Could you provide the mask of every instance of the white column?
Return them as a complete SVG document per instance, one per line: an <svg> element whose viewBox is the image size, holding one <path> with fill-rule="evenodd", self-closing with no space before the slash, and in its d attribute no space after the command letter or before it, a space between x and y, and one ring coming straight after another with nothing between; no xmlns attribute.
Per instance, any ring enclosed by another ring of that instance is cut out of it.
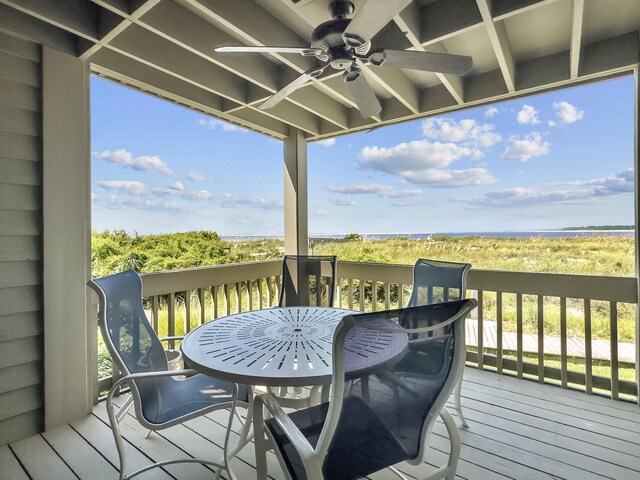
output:
<svg viewBox="0 0 640 480"><path fill-rule="evenodd" d="M634 85L634 182L635 180L634 199L635 231L635 255L636 277L638 297L638 303L636 307L636 354L635 359L636 369L637 401L640 406L640 227L639 223L640 219L640 122L640 68L636 67L634 71L635 82Z"/></svg>
<svg viewBox="0 0 640 480"><path fill-rule="evenodd" d="M44 312L45 430L79 418L92 409L95 377L97 373L96 345L97 335L95 315L87 316L89 305L86 283L90 276L90 157L89 64L77 58L43 46L43 243Z"/></svg>
<svg viewBox="0 0 640 480"><path fill-rule="evenodd" d="M307 143L302 132L294 128L290 128L289 135L284 141L284 237L285 254L297 254L304 255L308 254L308 210L307 187Z"/></svg>

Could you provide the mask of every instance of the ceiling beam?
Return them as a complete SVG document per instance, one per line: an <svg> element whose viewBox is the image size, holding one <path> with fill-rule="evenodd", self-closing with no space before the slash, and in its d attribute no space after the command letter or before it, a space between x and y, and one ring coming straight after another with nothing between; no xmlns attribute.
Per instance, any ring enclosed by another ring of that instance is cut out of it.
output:
<svg viewBox="0 0 640 480"><path fill-rule="evenodd" d="M488 35L503 76L508 92L515 92L515 65L509 44L505 26L503 21L494 22L492 15L492 0L476 0L478 8L482 17L483 23Z"/></svg>
<svg viewBox="0 0 640 480"><path fill-rule="evenodd" d="M243 112L242 116L221 113L223 106L223 99L212 93L130 58L108 49L104 49L97 53L95 59L97 63L92 63L92 72L105 78L112 80L183 106L199 111L279 139L284 139L288 133L289 125L252 111Z"/></svg>
<svg viewBox="0 0 640 480"><path fill-rule="evenodd" d="M59 0L53 1L31 0L0 0L3 3L16 9L48 23L86 39L94 41L98 41L99 37L98 18L98 13L99 7L92 3L81 0Z"/></svg>
<svg viewBox="0 0 640 480"><path fill-rule="evenodd" d="M278 66L260 54L250 54L246 55L215 53L214 48L218 46L238 44L237 40L205 20L180 6L173 1L164 0L153 9L141 18L137 23L159 35L246 80L259 86L271 94L275 93L280 87ZM299 97L289 96L292 103L342 128L346 128L348 115L346 107L313 89L308 90L303 102Z"/></svg>
<svg viewBox="0 0 640 480"><path fill-rule="evenodd" d="M604 78L610 78L629 73L639 64L640 41L640 30L584 46L582 50L582 58L579 77L574 79L570 78L568 66L570 51L566 51L519 63L519 67L523 72L523 81L519 82L517 93L508 91L501 79L503 75L500 69L475 75L465 79L466 105L461 106L451 101L447 102L446 91L441 84L421 90L421 101L422 111L416 115L403 115L397 111L397 117L385 117L384 124L390 124L452 112L511 99L526 97L530 95L578 85ZM309 141L345 133L370 129L378 126L364 123L353 127L348 131L331 131L323 130L321 135L309 138Z"/></svg>
<svg viewBox="0 0 640 480"><path fill-rule="evenodd" d="M10 7L0 4L0 30L10 33L47 46L67 54L75 56L77 53L77 37L71 33L60 29L28 14L22 12Z"/></svg>
<svg viewBox="0 0 640 480"><path fill-rule="evenodd" d="M99 22L100 38L98 42L87 45L79 55L81 59L87 60L95 53L107 45L134 22L156 5L161 0L151 0L141 3L127 11L122 11L123 5L112 0L93 0L93 2L105 8L104 9L99 16ZM111 18L102 12L110 12Z"/></svg>
<svg viewBox="0 0 640 480"><path fill-rule="evenodd" d="M581 49L584 14L584 0L573 0L573 10L571 30L570 51L570 74L571 78L577 78L579 71Z"/></svg>
<svg viewBox="0 0 640 480"><path fill-rule="evenodd" d="M421 43L420 21L421 15L417 4L413 2L398 15L393 19L411 44L413 50L420 51L428 51ZM438 72L434 72L439 80L447 89L458 104L464 104L464 99L463 83L460 76ZM430 45L429 51L440 53L448 53L441 43Z"/></svg>
<svg viewBox="0 0 640 480"><path fill-rule="evenodd" d="M108 45L109 48L160 70L240 104L246 104L248 83L228 71L215 65L161 37L159 37L139 26L134 24L125 30ZM293 105L288 111L297 113L286 119L289 123L311 134L318 131L319 119L305 110ZM284 117L279 117L276 108L262 112L266 115L282 121Z"/></svg>
<svg viewBox="0 0 640 480"><path fill-rule="evenodd" d="M301 38L266 10L251 0L183 0L212 22L230 31L234 37L238 39L238 43L255 46L287 46L309 48L308 42ZM273 53L269 54L299 74L304 72L317 63L313 60L299 55ZM316 87L322 92L350 107L356 107L355 103L349 95L343 95L327 86L322 79L312 79L310 84Z"/></svg>

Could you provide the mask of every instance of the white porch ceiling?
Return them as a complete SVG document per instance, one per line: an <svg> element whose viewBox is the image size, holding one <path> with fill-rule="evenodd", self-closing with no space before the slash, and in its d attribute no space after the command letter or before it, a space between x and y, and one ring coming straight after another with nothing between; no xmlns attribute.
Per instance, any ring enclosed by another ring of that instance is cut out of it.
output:
<svg viewBox="0 0 640 480"><path fill-rule="evenodd" d="M337 72L329 70L270 110L260 110L257 105L315 63L315 59L293 54L216 54L213 48L225 45L280 45L308 47L312 29L330 18L327 0L0 0L0 30L25 37L90 61L95 74L277 138L287 137L290 126L301 129L309 141L475 106L626 73L640 63L640 0L415 0L372 40L374 47L404 48L468 55L474 59L474 68L463 77L379 67L366 69L366 75L384 108L378 118L362 118ZM357 9L364 0L352 0Z"/></svg>

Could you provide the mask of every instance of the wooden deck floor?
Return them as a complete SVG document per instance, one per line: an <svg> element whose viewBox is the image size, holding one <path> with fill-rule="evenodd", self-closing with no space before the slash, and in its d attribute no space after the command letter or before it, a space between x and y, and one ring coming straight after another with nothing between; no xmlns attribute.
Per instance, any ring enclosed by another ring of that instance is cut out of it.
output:
<svg viewBox="0 0 640 480"><path fill-rule="evenodd" d="M463 445L456 479L569 479L574 480L606 479L627 480L640 479L640 410L637 406L609 400L467 368L463 388L463 407L471 429L461 432ZM117 456L103 404L98 404L92 414L68 425L0 448L0 479L83 479L92 480L117 478ZM147 441L143 437L146 432L131 417L125 422L122 429L127 441L132 468L137 468L152 459L167 459L190 455L208 458L220 456L223 437L224 411L152 435ZM139 477L149 479L177 479L194 480L214 477L211 471L201 465L182 465L167 466L165 471L155 470ZM434 430L428 463L439 465L445 462L448 443L444 426L439 422ZM240 480L255 478L253 445L249 444L234 462L235 473ZM401 469L412 476L424 475L432 468L429 464L418 467L401 465ZM274 480L283 478L275 457L270 457L270 474ZM386 471L370 476L376 480L396 478Z"/></svg>

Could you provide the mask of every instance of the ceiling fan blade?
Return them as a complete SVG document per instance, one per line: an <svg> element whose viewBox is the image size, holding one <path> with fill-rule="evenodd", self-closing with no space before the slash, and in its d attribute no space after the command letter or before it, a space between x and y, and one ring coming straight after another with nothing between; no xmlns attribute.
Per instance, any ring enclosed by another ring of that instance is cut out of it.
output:
<svg viewBox="0 0 640 480"><path fill-rule="evenodd" d="M381 65L402 68L460 75L466 74L473 67L473 61L471 57L467 56L441 53L386 49L379 52L372 53L369 57L369 61L374 65L380 66Z"/></svg>
<svg viewBox="0 0 640 480"><path fill-rule="evenodd" d="M310 79L320 76L328 64L317 66L311 68L282 88L275 93L260 105L258 108L263 110L271 108L287 97L289 95L306 84Z"/></svg>
<svg viewBox="0 0 640 480"><path fill-rule="evenodd" d="M355 102L359 110L363 117L371 117L377 115L382 109L381 105L362 72L359 68L355 67L349 71L345 71L343 75L343 79Z"/></svg>
<svg viewBox="0 0 640 480"><path fill-rule="evenodd" d="M263 46L227 46L225 47L219 47L215 49L215 52L224 53L296 53L307 56L312 56L323 52L321 49L313 48L285 47Z"/></svg>
<svg viewBox="0 0 640 480"><path fill-rule="evenodd" d="M364 4L359 9L342 35L346 44L353 47L357 47L368 41L408 5L411 3L411 0L386 0L382 1L369 0L365 0Z"/></svg>

